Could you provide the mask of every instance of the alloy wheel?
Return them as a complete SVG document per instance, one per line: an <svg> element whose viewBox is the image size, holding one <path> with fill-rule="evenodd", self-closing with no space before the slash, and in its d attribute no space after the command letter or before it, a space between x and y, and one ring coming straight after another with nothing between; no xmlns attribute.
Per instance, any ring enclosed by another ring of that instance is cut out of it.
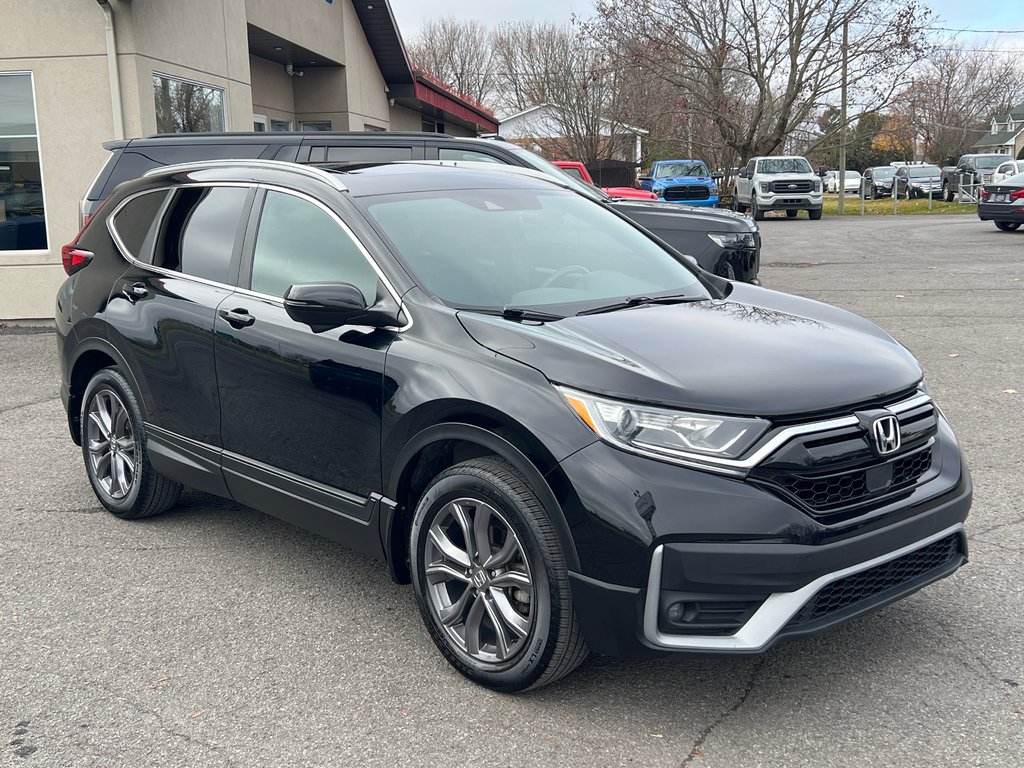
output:
<svg viewBox="0 0 1024 768"><path fill-rule="evenodd" d="M109 497L115 500L123 499L130 492L137 477L136 445L131 421L128 411L118 396L107 388L97 393L88 405L86 437L90 469L98 484Z"/></svg>
<svg viewBox="0 0 1024 768"><path fill-rule="evenodd" d="M498 664L511 660L523 648L535 622L534 582L522 544L509 523L496 508L481 500L467 497L450 501L437 514L428 531L423 557L428 607L453 645L476 662Z"/></svg>

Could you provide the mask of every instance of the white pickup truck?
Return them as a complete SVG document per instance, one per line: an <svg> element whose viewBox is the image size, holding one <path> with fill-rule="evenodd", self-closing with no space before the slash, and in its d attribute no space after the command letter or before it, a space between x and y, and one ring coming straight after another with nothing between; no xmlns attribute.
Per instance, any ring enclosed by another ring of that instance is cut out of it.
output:
<svg viewBox="0 0 1024 768"><path fill-rule="evenodd" d="M790 218L796 217L799 210L807 210L810 220L819 220L822 214L823 182L804 157L793 156L752 157L737 177L733 205L734 210L742 213L749 209L754 220L763 220L765 212L771 210L785 210Z"/></svg>

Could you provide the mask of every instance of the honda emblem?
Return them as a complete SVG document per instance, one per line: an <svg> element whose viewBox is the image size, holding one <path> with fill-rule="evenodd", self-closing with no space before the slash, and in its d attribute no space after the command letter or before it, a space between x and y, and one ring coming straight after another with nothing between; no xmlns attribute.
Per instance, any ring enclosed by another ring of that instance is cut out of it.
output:
<svg viewBox="0 0 1024 768"><path fill-rule="evenodd" d="M901 438L899 421L895 415L889 414L878 418L873 422L871 430L876 451L881 456L891 454L899 450L901 443Z"/></svg>

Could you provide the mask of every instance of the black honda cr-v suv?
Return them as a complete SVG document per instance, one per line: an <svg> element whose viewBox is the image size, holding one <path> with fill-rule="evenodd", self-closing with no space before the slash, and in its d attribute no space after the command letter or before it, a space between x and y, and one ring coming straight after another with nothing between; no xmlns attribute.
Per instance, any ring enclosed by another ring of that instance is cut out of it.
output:
<svg viewBox="0 0 1024 768"><path fill-rule="evenodd" d="M121 518L141 518L171 509L184 485L235 499L378 557L398 582L412 582L427 629L453 667L480 683L506 692L544 685L571 671L589 650L626 657L677 651L760 652L782 638L806 635L898 599L962 566L972 486L953 432L923 386L920 367L908 351L872 323L828 305L710 276L609 208L529 171L397 165L332 172L301 165L256 160L166 167L121 186L63 254L69 277L58 293L56 312L63 386L72 437L82 448L87 475L102 505Z"/></svg>

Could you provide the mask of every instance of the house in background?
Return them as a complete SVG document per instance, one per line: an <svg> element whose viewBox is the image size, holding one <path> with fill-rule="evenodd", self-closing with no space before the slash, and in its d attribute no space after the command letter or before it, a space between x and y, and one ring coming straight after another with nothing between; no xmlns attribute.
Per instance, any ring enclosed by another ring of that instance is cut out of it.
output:
<svg viewBox="0 0 1024 768"><path fill-rule="evenodd" d="M3 56L0 66L0 320L52 318L55 292L64 277L59 251L78 231L79 201L108 156L101 142L162 132L222 131L425 130L460 135L497 132L498 124L492 113L411 64L388 1L356 2L352 0L35 0L29 3L5 2Z"/></svg>
<svg viewBox="0 0 1024 768"><path fill-rule="evenodd" d="M991 123L990 131L983 136L973 145L973 149L980 153L997 153L1006 154L1015 159L1024 159L1024 104L1020 104L1012 109L1008 114L993 116Z"/></svg>
<svg viewBox="0 0 1024 768"><path fill-rule="evenodd" d="M636 180L636 170L642 161L642 137L648 134L648 130L606 119L599 119L597 129L592 136L583 136L583 131L578 128L576 116L568 114L559 105L548 103L535 106L501 119L500 130L501 136L536 152L551 160L588 160L587 166L598 184L609 186L633 186ZM583 139L590 143L594 156L585 158L578 144ZM598 179L603 165L617 170L616 176ZM567 130L570 125L577 128L573 131ZM591 164L597 168L596 174Z"/></svg>

